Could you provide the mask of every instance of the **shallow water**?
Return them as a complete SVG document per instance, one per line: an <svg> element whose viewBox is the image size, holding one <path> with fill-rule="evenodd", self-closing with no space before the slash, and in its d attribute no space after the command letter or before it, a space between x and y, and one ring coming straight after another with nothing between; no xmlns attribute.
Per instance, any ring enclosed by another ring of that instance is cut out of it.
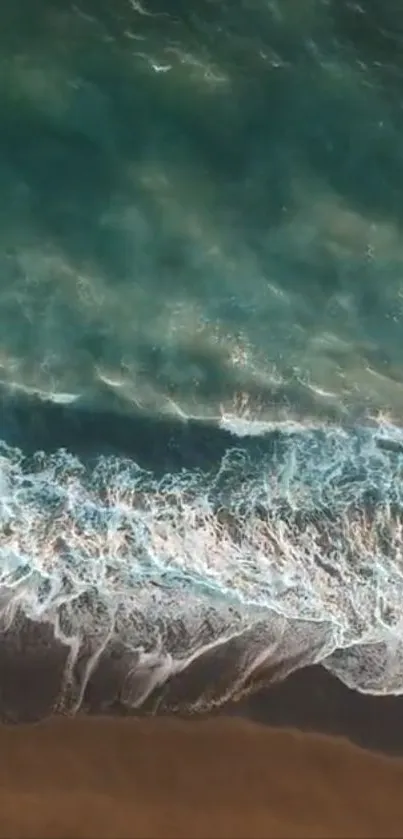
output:
<svg viewBox="0 0 403 839"><path fill-rule="evenodd" d="M0 86L0 238L1 520L0 551L6 627L23 618L53 625L56 640L69 649L67 683L83 645L91 649L66 705L80 706L91 674L112 640L131 650L137 681L122 688L128 707L140 707L152 690L200 655L228 653L228 677L212 698L210 686L189 704L203 708L237 690L267 658L279 679L298 666L320 660L349 685L371 692L402 693L401 630L402 307L403 303L401 53L403 27L397 3L298 0L180 3L136 2L21 2L3 4Z"/></svg>

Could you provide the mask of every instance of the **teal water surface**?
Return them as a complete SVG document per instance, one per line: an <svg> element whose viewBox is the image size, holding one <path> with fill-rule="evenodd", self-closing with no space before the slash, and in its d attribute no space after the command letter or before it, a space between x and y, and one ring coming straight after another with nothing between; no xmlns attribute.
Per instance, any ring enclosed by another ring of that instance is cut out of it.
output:
<svg viewBox="0 0 403 839"><path fill-rule="evenodd" d="M398 3L305 0L169 3L158 0L73 3L5 0L0 11L1 45L0 94L0 359L2 380L69 399L79 395L127 410L218 417L223 414L281 420L291 415L301 418L344 419L389 414L398 422L402 412L402 359L403 253L401 227L403 172L401 91L403 86L401 50L402 14Z"/></svg>

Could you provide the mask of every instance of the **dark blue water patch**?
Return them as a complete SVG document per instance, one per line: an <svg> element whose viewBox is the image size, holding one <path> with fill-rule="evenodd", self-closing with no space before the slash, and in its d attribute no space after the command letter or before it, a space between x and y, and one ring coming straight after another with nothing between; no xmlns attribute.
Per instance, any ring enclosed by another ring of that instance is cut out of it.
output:
<svg viewBox="0 0 403 839"><path fill-rule="evenodd" d="M184 422L179 419L163 418L136 413L129 415L110 410L97 410L80 400L68 405L61 405L29 395L14 392L11 396L8 388L0 392L0 436L8 445L17 447L27 456L32 456L37 452L53 453L62 448L87 463L102 455L112 455L133 460L142 468L151 471L157 476L180 472L182 469L207 471L218 466L226 451L239 445L239 439L229 432L210 423L191 420ZM281 439L281 434L275 433L262 438L250 438L242 442L242 447L258 458L260 452L270 452Z"/></svg>

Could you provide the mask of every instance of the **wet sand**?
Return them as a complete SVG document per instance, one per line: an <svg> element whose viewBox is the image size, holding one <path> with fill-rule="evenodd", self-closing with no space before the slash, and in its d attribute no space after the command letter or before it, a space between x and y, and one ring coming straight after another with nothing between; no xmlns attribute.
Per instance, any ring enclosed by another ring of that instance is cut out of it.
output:
<svg viewBox="0 0 403 839"><path fill-rule="evenodd" d="M291 727L303 731L348 737L351 741L362 747L403 758L403 696L363 694L349 688L321 665L303 668L293 673L285 681L258 690L231 707L230 711L273 727Z"/></svg>
<svg viewBox="0 0 403 839"><path fill-rule="evenodd" d="M324 837L399 837L403 835L403 697L373 697L351 691L321 666L304 668L289 677L218 711L216 718L130 717L120 697L127 665L117 649L102 657L87 686L78 717L50 717L58 703L67 650L55 642L49 628L24 621L14 633L5 634L0 652L0 830L0 839L74 839L218 839ZM189 668L171 687L170 700L219 682L226 676L225 657ZM251 681L270 681L272 671L263 671Z"/></svg>
<svg viewBox="0 0 403 839"><path fill-rule="evenodd" d="M60 719L29 726L0 728L0 837L27 839L63 839L67 837L129 839L173 837L191 839L264 837L399 837L403 828L403 761L364 751L344 740L280 729L274 730L245 720L224 718L196 722L167 719L130 720L126 719L80 718L74 720Z"/></svg>

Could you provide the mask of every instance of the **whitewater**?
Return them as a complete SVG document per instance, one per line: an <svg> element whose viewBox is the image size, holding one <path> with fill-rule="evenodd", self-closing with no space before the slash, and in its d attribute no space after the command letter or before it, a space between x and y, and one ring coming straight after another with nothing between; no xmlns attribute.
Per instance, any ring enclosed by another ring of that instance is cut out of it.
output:
<svg viewBox="0 0 403 839"><path fill-rule="evenodd" d="M234 430L202 429L203 444L218 434L222 445L201 460L201 431L187 433L195 455L181 458L181 437L159 441L170 451L171 468L153 466L140 455L146 441L137 438L138 458L109 452L86 456L62 447L31 451L4 438L0 445L0 591L1 643L18 653L26 636L32 649L53 648L64 651L60 683L52 712L73 713L87 709L91 686L107 660L119 669L112 699L129 713L150 707L153 711L205 711L253 688L253 673L266 674L267 683L284 678L295 669L319 662L349 686L373 694L403 694L403 433L395 426L317 427L289 425L252 436L236 436ZM189 694L175 687L185 675L215 661L215 677L202 678Z"/></svg>

